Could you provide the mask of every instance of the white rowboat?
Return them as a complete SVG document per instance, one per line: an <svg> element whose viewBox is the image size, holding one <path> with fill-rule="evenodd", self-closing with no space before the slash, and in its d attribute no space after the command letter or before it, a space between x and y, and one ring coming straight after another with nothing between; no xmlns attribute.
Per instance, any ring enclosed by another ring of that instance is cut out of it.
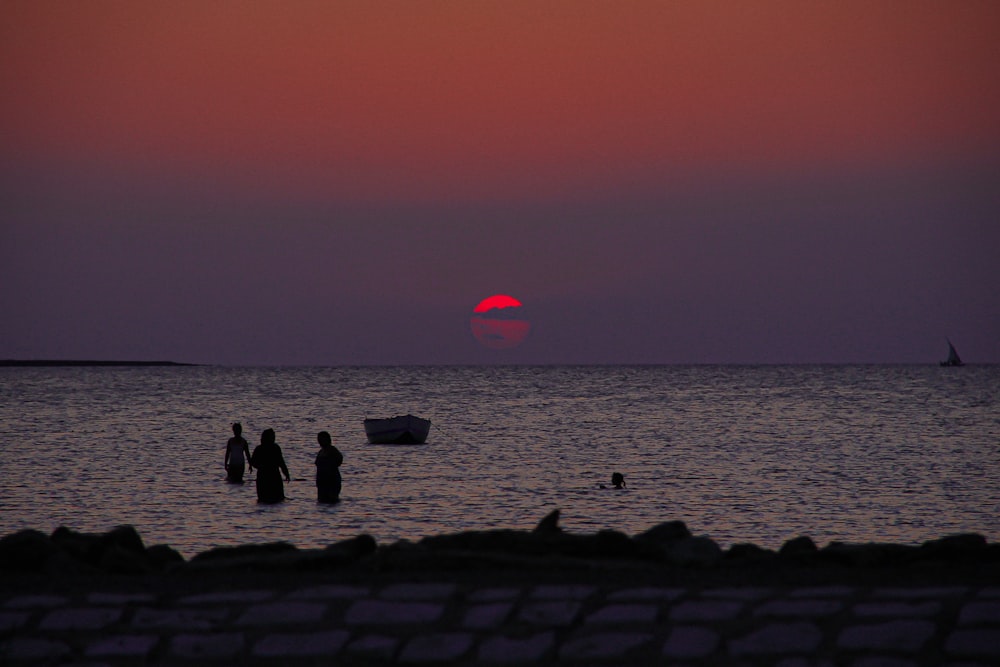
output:
<svg viewBox="0 0 1000 667"><path fill-rule="evenodd" d="M374 444L423 444L426 440L430 429L431 421L408 414L391 418L377 419L364 419L364 427L369 443Z"/></svg>

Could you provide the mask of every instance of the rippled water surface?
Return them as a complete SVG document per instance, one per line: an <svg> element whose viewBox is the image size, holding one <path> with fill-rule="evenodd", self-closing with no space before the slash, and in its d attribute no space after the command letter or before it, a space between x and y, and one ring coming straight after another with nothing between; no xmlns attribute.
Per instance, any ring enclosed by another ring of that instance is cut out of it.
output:
<svg viewBox="0 0 1000 667"><path fill-rule="evenodd" d="M821 545L833 540L915 542L969 530L1000 541L1000 367L840 366L647 367L101 368L1 368L0 378L0 536L24 527L49 531L61 525L94 532L132 523L148 544L167 543L189 556L215 546L286 540L301 547L315 547L366 532L382 543L474 528L530 528L550 510L561 508L563 528L584 533L611 527L632 534L675 518L724 545L747 541L773 548L792 537L808 534ZM275 428L294 481L285 487L290 500L277 506L258 506L253 484L227 485L222 464L232 421L241 421L252 449L264 428ZM313 481L317 431L328 430L345 456L343 502L333 507L316 505ZM434 423L426 446L367 445L362 418L408 413L429 417ZM626 491L600 490L615 470L626 475Z"/></svg>

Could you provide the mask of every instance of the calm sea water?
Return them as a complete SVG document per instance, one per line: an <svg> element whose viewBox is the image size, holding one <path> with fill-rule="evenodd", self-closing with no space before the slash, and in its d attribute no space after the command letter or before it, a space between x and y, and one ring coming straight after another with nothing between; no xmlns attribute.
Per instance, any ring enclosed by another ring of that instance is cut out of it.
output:
<svg viewBox="0 0 1000 667"><path fill-rule="evenodd" d="M187 556L218 546L285 540L306 549L368 532L381 543L467 529L532 528L547 512L560 507L563 527L576 533L616 528L632 535L665 520L679 519L725 546L744 541L772 548L795 536L810 535L820 546L834 540L913 543L970 530L1000 541L1000 367L872 366L646 366L642 367L90 368L0 368L0 536L25 527L49 531L61 525L92 533L134 524L147 544L168 543ZM264 428L274 428L294 480L285 487L290 500L277 506L258 506L253 483L233 485L224 482L223 453L232 421L241 421L252 449ZM328 430L345 457L343 502L333 507L316 505L313 481L317 431ZM362 419L409 412L432 419L429 443L421 446L368 445ZM627 491L601 490L616 470L626 475Z"/></svg>

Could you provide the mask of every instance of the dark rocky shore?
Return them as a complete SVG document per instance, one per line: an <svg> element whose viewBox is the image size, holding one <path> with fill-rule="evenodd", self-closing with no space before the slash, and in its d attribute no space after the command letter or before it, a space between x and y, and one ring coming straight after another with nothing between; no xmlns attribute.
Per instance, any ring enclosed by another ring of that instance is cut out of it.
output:
<svg viewBox="0 0 1000 667"><path fill-rule="evenodd" d="M1000 583L1000 547L977 534L950 535L918 545L879 543L853 544L834 542L821 547L805 536L788 541L777 551L746 543L723 549L708 537L693 535L682 521L665 522L633 537L610 529L591 534L566 533L558 527L558 510L543 519L533 531L503 529L462 532L380 545L368 534L337 542L321 549L301 549L284 541L213 549L186 559L169 545L146 546L134 528L125 525L103 534L82 533L63 527L48 535L36 530L25 530L0 538L0 571L5 579L36 575L61 577L95 575L166 575L172 579L203 574L218 575L254 572L278 574L319 573L364 576L418 575L503 579L542 577L563 579L614 578L671 581L806 583L859 581L947 583L970 582L987 585Z"/></svg>
<svg viewBox="0 0 1000 667"><path fill-rule="evenodd" d="M367 665L432 664L453 667L484 664L833 666L908 667L1000 665L1000 547L975 534L945 536L919 545L833 543L820 547L806 536L791 540L775 551L743 543L724 550L710 538L693 535L682 522L666 522L634 536L612 531L576 535L560 530L555 512L531 531L499 530L465 532L381 545L365 534L318 549L301 549L283 542L213 549L187 559L167 545L146 546L133 527L123 526L100 535L60 528L50 534L28 529L0 538L0 664L174 665Z"/></svg>

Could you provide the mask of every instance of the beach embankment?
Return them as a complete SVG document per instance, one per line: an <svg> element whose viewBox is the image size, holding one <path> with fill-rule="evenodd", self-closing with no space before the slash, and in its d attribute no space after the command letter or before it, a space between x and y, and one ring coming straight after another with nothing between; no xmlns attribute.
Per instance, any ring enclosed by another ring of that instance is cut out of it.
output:
<svg viewBox="0 0 1000 667"><path fill-rule="evenodd" d="M975 534L949 535L920 545L831 543L820 547L804 535L774 550L743 543L724 549L675 520L631 536L612 530L583 535L561 531L555 512L530 531L504 530L472 531L381 545L365 534L318 549L301 549L283 542L214 549L186 559L167 545L146 546L134 528L123 526L103 534L84 534L63 527L49 534L28 529L0 538L0 661L13 664L286 664L612 664L892 664L897 665L1000 664L1000 547Z"/></svg>

